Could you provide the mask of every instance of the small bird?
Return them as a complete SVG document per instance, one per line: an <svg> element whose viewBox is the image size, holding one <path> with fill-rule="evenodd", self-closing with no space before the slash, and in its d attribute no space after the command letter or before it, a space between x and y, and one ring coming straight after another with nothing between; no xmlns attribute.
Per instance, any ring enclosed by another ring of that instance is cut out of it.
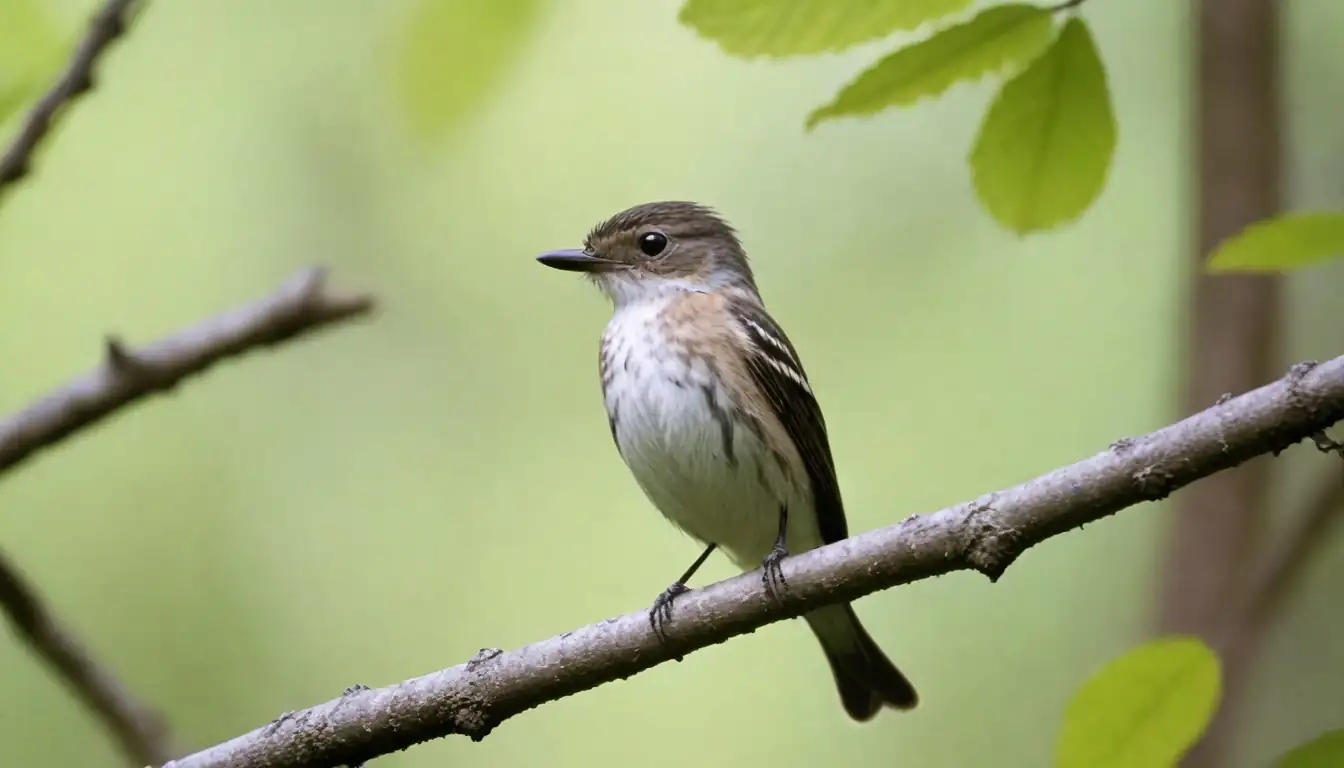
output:
<svg viewBox="0 0 1344 768"><path fill-rule="evenodd" d="M600 342L599 369L609 426L618 451L647 497L670 521L706 547L698 558L653 604L649 620L661 640L676 597L688 591L687 581L717 548L745 571L763 567L763 585L777 601L787 586L779 565L783 557L847 538L847 524L823 416L793 344L766 311L746 255L734 229L712 209L690 202L653 202L632 207L595 226L580 249L552 251L537 257L547 267L584 273L613 302L614 312ZM844 708L855 721L869 721L883 706L912 710L919 701L912 684L883 654L847 603L820 609L804 615L826 654Z"/></svg>

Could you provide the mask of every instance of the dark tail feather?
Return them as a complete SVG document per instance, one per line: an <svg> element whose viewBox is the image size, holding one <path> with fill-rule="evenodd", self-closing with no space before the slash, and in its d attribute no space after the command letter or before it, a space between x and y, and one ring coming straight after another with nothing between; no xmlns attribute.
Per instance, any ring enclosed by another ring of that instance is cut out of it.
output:
<svg viewBox="0 0 1344 768"><path fill-rule="evenodd" d="M849 604L821 609L805 616L821 644L829 663L845 710L855 721L864 722L873 718L883 706L901 710L913 709L918 703L918 696L911 682L892 664L866 631Z"/></svg>

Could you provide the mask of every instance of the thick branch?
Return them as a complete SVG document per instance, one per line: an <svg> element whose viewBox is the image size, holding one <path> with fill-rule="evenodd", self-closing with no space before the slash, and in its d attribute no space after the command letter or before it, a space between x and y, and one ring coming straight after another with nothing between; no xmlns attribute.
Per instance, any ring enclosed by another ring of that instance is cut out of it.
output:
<svg viewBox="0 0 1344 768"><path fill-rule="evenodd" d="M266 727L168 764L172 768L296 768L355 764L434 738L458 733L479 741L505 720L531 708L647 669L670 659L825 605L851 600L884 588L959 570L976 570L995 580L1025 549L1139 502L1157 500L1198 479L1266 453L1277 452L1344 418L1344 360L1343 356L1322 365L1300 364L1281 380L1211 408L1148 436L1116 443L1109 450L1016 487L786 559L783 564L789 587L786 605L775 604L762 589L759 573L750 573L689 593L678 600L673 620L666 626L673 646L664 649L650 630L646 611L604 621L511 652L486 649L469 663L378 690L359 689L303 712L286 714Z"/></svg>
<svg viewBox="0 0 1344 768"><path fill-rule="evenodd" d="M26 176L29 171L33 154L43 139L49 135L54 119L60 109L93 87L93 70L100 56L125 32L135 0L107 0L91 21L88 29L71 59L55 84L30 111L10 146L0 158L0 190Z"/></svg>
<svg viewBox="0 0 1344 768"><path fill-rule="evenodd" d="M160 714L136 700L120 683L92 658L82 644L53 617L13 565L0 552L0 606L14 629L72 690L78 699L90 708L104 724L129 760L136 765L160 764L177 754L170 745L165 722Z"/></svg>
<svg viewBox="0 0 1344 768"><path fill-rule="evenodd" d="M1204 259L1217 245L1249 224L1280 212L1282 183L1279 24L1280 8L1276 0L1193 0L1196 110L1192 124L1197 163L1195 199L1197 240L1193 253L1192 311L1185 406L1189 413L1223 392L1238 392L1271 378L1281 317L1281 279L1275 276L1216 276L1203 274ZM1159 632L1200 634L1219 645L1228 607L1239 601L1246 574L1260 558L1270 474L1266 462L1254 462L1200 486L1182 499L1167 560ZM1224 697L1220 709L1199 745L1182 760L1185 768L1218 768L1228 763L1251 657L1223 646Z"/></svg>
<svg viewBox="0 0 1344 768"><path fill-rule="evenodd" d="M1280 208L1279 106L1277 99L1277 4L1272 0L1194 0L1197 108L1193 121L1197 159L1192 296L1183 411L1195 412L1223 393L1243 391L1272 378L1280 311L1280 280L1277 276L1211 275L1204 273L1205 258L1221 242L1255 221L1274 215ZM1258 461L1200 486L1182 498L1161 589L1159 632L1210 634L1220 625L1222 608L1231 601L1261 537L1268 466Z"/></svg>
<svg viewBox="0 0 1344 768"><path fill-rule="evenodd" d="M225 358L237 356L257 347L279 343L331 324L365 314L372 309L373 299L365 295L332 295L325 290L324 271L316 268L302 271L270 297L223 314L140 349L129 349L114 337L107 340L105 359L100 367L0 422L0 474L8 470L40 449L54 444L75 431L94 425L113 412L154 393L167 390Z"/></svg>

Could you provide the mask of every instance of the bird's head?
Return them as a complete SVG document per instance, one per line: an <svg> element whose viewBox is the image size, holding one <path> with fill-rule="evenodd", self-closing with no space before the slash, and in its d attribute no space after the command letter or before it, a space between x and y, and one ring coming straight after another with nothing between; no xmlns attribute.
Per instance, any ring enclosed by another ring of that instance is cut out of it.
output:
<svg viewBox="0 0 1344 768"><path fill-rule="evenodd" d="M744 288L756 293L755 282L744 251L733 228L711 209L694 203L670 201L642 204L621 212L594 227L586 238L582 249L552 251L538 256L538 261L553 268L584 273L618 306L665 295L674 291L709 291L727 288Z"/></svg>

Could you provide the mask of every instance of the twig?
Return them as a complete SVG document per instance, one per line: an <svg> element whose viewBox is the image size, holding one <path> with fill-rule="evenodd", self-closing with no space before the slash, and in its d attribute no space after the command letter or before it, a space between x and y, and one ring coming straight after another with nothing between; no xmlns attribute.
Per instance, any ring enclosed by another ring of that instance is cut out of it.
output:
<svg viewBox="0 0 1344 768"><path fill-rule="evenodd" d="M479 741L505 720L531 708L621 678L776 621L893 586L959 570L975 570L995 581L1026 548L1135 504L1159 499L1196 480L1259 455L1279 451L1344 418L1344 360L1342 356L1322 365L1300 364L1277 382L1225 402L1143 438L1119 441L1109 450L1016 487L786 559L783 565L789 588L784 606L773 601L762 589L759 573L748 573L680 597L667 631L672 647L661 647L642 611L591 625L514 651L484 650L469 663L378 690L353 689L337 699L298 713L290 713L253 732L168 764L172 768L300 768L354 764L431 739L457 733Z"/></svg>
<svg viewBox="0 0 1344 768"><path fill-rule="evenodd" d="M1227 696L1245 686L1248 672L1267 633L1290 598L1308 567L1324 544L1329 541L1329 531L1344 515L1344 474L1337 462L1331 462L1321 484L1308 502L1306 512L1281 544L1268 550L1249 577L1238 581L1241 588L1229 601L1219 625L1209 632L1209 641L1218 651L1224 671L1225 705ZM1224 726L1230 735L1217 742L1204 741L1202 753L1195 753L1193 758L1207 765L1219 765L1229 747L1226 742L1236 734L1232 726ZM1337 448L1327 448L1317 441L1317 447L1326 452L1335 452ZM1236 722L1224 713L1223 722ZM1215 751L1208 748L1211 743L1221 748Z"/></svg>
<svg viewBox="0 0 1344 768"><path fill-rule="evenodd" d="M325 291L323 270L316 268L301 271L268 298L220 315L141 349L130 349L114 338L108 338L102 366L0 422L0 473L10 469L33 453L99 421L120 408L156 392L165 391L219 361L257 347L286 341L312 330L370 312L374 300L364 295L336 296ZM129 757L139 765L160 764L172 756L163 722L156 713L135 701L109 672L95 663L80 643L55 621L34 592L0 554L0 609L29 644L106 724Z"/></svg>
<svg viewBox="0 0 1344 768"><path fill-rule="evenodd" d="M1287 601L1305 571L1322 545L1330 541L1329 531L1344 514L1344 471L1338 462L1333 462L1326 472L1306 508L1305 515L1283 546L1269 557L1261 572L1263 576L1250 588L1250 594L1254 596L1247 620L1251 624L1263 624L1272 620Z"/></svg>
<svg viewBox="0 0 1344 768"><path fill-rule="evenodd" d="M373 299L366 295L334 295L326 292L323 269L313 268L299 273L268 298L224 313L143 348L131 350L114 337L107 339L105 359L97 369L37 401L0 422L0 474L12 468L38 450L51 445L78 430L89 427L119 409L156 392L167 391L185 379L226 358L240 355L255 348L282 342L321 327L366 314L373 308Z"/></svg>
<svg viewBox="0 0 1344 768"><path fill-rule="evenodd" d="M308 331L370 312L374 304L370 296L334 296L325 291L323 271L312 268L301 273L266 300L232 311L144 348L132 351L114 336L107 339L105 362L94 371L0 422L0 473L7 471L37 451L98 422L116 410L156 392L165 391L223 359L262 346L283 342ZM127 756L138 765L161 764L174 754L162 716L139 702L52 616L32 589L0 553L0 606L17 632L95 714L102 720ZM33 106L10 145L0 157L0 192L28 175L35 151L51 131L54 120L62 108L94 87L93 70L99 58L125 31L136 0L107 0L92 21L57 83Z"/></svg>
<svg viewBox="0 0 1344 768"><path fill-rule="evenodd" d="M1088 0L1063 0L1060 2L1046 7L1045 11L1049 13L1059 13L1064 11L1076 9L1085 3Z"/></svg>
<svg viewBox="0 0 1344 768"><path fill-rule="evenodd" d="M136 765L160 764L176 754L170 744L165 723L160 714L136 700L118 681L91 658L88 652L45 608L14 566L0 552L0 607L16 631L74 692L103 722L128 758Z"/></svg>
<svg viewBox="0 0 1344 768"><path fill-rule="evenodd" d="M1330 541L1330 530L1344 515L1344 469L1336 462L1332 462L1306 505L1305 513L1282 543L1271 551L1249 581L1238 607L1229 611L1227 634L1237 637L1244 635L1259 635L1261 630L1272 622L1293 593L1303 574L1322 546ZM1317 446L1326 452L1337 452L1339 447L1324 448L1318 441Z"/></svg>
<svg viewBox="0 0 1344 768"><path fill-rule="evenodd" d="M1344 458L1344 445L1332 439L1323 431L1310 437L1320 451L1327 453L1335 453Z"/></svg>
<svg viewBox="0 0 1344 768"><path fill-rule="evenodd" d="M88 29L62 74L54 85L31 110L9 147L0 158L0 191L26 176L29 171L34 151L50 131L55 116L61 108L93 88L93 70L98 60L111 44L125 32L131 10L137 0L107 0L90 22Z"/></svg>

